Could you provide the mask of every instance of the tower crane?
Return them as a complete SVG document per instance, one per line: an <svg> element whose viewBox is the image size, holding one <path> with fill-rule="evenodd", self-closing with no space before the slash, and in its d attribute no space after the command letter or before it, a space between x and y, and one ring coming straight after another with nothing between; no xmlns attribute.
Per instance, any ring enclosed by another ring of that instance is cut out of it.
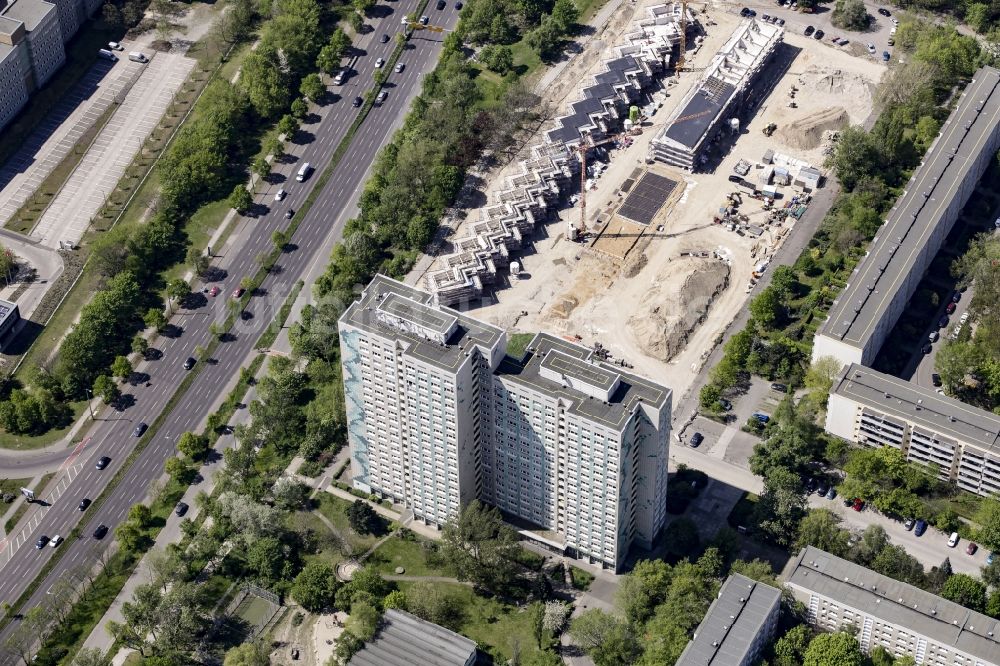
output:
<svg viewBox="0 0 1000 666"><path fill-rule="evenodd" d="M614 135L612 136L589 144L583 139L576 148L580 163L580 218L577 232L581 234L586 232L586 191L587 169L587 153L589 149L617 141L623 135ZM649 129L672 125L701 117L713 113L712 109L700 111L700 112L679 117Z"/></svg>

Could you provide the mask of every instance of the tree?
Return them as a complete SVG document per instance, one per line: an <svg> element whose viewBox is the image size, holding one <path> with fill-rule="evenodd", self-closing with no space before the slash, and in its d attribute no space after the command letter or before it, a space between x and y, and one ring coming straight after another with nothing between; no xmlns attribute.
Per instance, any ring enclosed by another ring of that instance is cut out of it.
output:
<svg viewBox="0 0 1000 666"><path fill-rule="evenodd" d="M986 603L986 589L983 583L966 574L952 574L945 583L941 591L941 596L973 610L983 613Z"/></svg>
<svg viewBox="0 0 1000 666"><path fill-rule="evenodd" d="M509 46L491 44L483 47L479 54L479 58L488 69L501 75L505 75L512 69L514 64L513 51Z"/></svg>
<svg viewBox="0 0 1000 666"><path fill-rule="evenodd" d="M843 632L828 634L819 634L811 640L808 648L805 653L803 662L804 666L863 666L865 658L855 637L849 633Z"/></svg>
<svg viewBox="0 0 1000 666"><path fill-rule="evenodd" d="M180 278L174 278L167 284L166 292L170 300L181 300L190 294L190 285L184 280Z"/></svg>
<svg viewBox="0 0 1000 666"><path fill-rule="evenodd" d="M151 523L152 519L152 513L149 507L144 504L139 503L132 506L129 511L128 520L141 529L148 527Z"/></svg>
<svg viewBox="0 0 1000 666"><path fill-rule="evenodd" d="M146 326L157 330L161 330L166 326L167 322L166 317L160 308L150 308L143 317L144 322Z"/></svg>
<svg viewBox="0 0 1000 666"><path fill-rule="evenodd" d="M797 533L798 526L806 513L806 500L800 479L793 471L778 467L771 470L764 483L764 489L754 510L755 520L760 531L776 543L783 546L791 544Z"/></svg>
<svg viewBox="0 0 1000 666"><path fill-rule="evenodd" d="M638 624L647 620L658 606L664 601L669 591L673 573L670 565L661 560L640 560L632 570L620 579L615 601L616 606L628 621Z"/></svg>
<svg viewBox="0 0 1000 666"><path fill-rule="evenodd" d="M395 609L406 610L407 606L407 598L405 593L401 590L392 590L383 600L383 608L388 609Z"/></svg>
<svg viewBox="0 0 1000 666"><path fill-rule="evenodd" d="M301 510L307 507L309 503L310 487L292 477L283 476L276 481L272 488L272 493L275 505L287 511Z"/></svg>
<svg viewBox="0 0 1000 666"><path fill-rule="evenodd" d="M318 560L309 561L295 578L291 590L292 597L307 610L314 612L319 612L330 607L332 604L339 585L334 570L327 564Z"/></svg>
<svg viewBox="0 0 1000 666"><path fill-rule="evenodd" d="M519 550L516 533L502 519L498 510L474 500L443 527L442 552L445 558L455 566L459 580L466 580L483 589L497 592L507 588L515 579L517 570L516 557Z"/></svg>
<svg viewBox="0 0 1000 666"><path fill-rule="evenodd" d="M421 581L413 584L406 593L406 610L430 622L455 630L461 625L463 617L462 603L450 592L445 588Z"/></svg>
<svg viewBox="0 0 1000 666"><path fill-rule="evenodd" d="M359 13L364 14L366 13L374 7L376 3L375 0L352 0L351 4Z"/></svg>
<svg viewBox="0 0 1000 666"><path fill-rule="evenodd" d="M609 639L612 627L621 622L616 617L596 608L591 608L572 619L569 632L576 643L585 650L589 652Z"/></svg>
<svg viewBox="0 0 1000 666"><path fill-rule="evenodd" d="M260 117L267 119L275 117L281 110L287 107L290 99L290 92L281 69L279 56L274 46L263 41L258 48L247 55L242 66L239 81L239 85L246 93L251 105Z"/></svg>
<svg viewBox="0 0 1000 666"><path fill-rule="evenodd" d="M203 276L207 273L210 266L210 258L200 249L193 247L188 250L186 258L187 263L190 264L195 273L199 276Z"/></svg>
<svg viewBox="0 0 1000 666"><path fill-rule="evenodd" d="M131 344L131 352L143 356L145 356L149 349L149 342L141 333L137 333L133 338Z"/></svg>
<svg viewBox="0 0 1000 666"><path fill-rule="evenodd" d="M226 653L223 666L270 666L269 651L262 643L255 641L241 644L231 649Z"/></svg>
<svg viewBox="0 0 1000 666"><path fill-rule="evenodd" d="M544 628L554 635L558 635L565 627L569 609L562 601L555 600L545 602L543 624Z"/></svg>
<svg viewBox="0 0 1000 666"><path fill-rule="evenodd" d="M993 561L989 564L981 568L981 577L984 583L991 588L1000 589L1000 557L994 557Z"/></svg>
<svg viewBox="0 0 1000 666"><path fill-rule="evenodd" d="M544 62L550 62L557 56L561 48L564 33L562 27L554 17L550 15L544 17L539 25L526 35L525 41L530 48L535 51Z"/></svg>
<svg viewBox="0 0 1000 666"><path fill-rule="evenodd" d="M606 634L601 644L588 651L589 655L597 666L624 666L635 663L642 651L638 642L630 626L621 622L614 622Z"/></svg>
<svg viewBox="0 0 1000 666"><path fill-rule="evenodd" d="M164 471L172 478L180 483L185 484L190 483L193 479L195 471L193 467L187 462L177 457L171 457L166 460L164 464Z"/></svg>
<svg viewBox="0 0 1000 666"><path fill-rule="evenodd" d="M840 527L841 519L827 509L812 509L803 519L800 524L795 549L800 549L808 545L816 547L841 557L846 553L847 549L848 532Z"/></svg>
<svg viewBox="0 0 1000 666"><path fill-rule="evenodd" d="M358 498L348 507L347 514L351 527L360 534L375 534L381 531L382 523L381 519L368 503Z"/></svg>
<svg viewBox="0 0 1000 666"><path fill-rule="evenodd" d="M827 164L835 173L838 180L847 191L852 191L858 183L874 175L880 167L880 162L878 154L867 132L861 126L850 126L842 130L834 151L828 160Z"/></svg>
<svg viewBox="0 0 1000 666"><path fill-rule="evenodd" d="M177 441L177 447L180 452L192 460L200 460L206 455L209 449L209 441L206 436L197 434L192 432L184 432Z"/></svg>
<svg viewBox="0 0 1000 666"><path fill-rule="evenodd" d="M861 31L865 30L868 26L870 21L870 17L862 0L837 0L832 15L832 23L837 27L850 30Z"/></svg>
<svg viewBox="0 0 1000 666"><path fill-rule="evenodd" d="M134 370L132 365L128 358L122 355L118 355L114 360L111 366L111 371L114 376L124 380L131 376Z"/></svg>
<svg viewBox="0 0 1000 666"><path fill-rule="evenodd" d="M289 114L285 114L279 121L277 125L277 129L280 134L285 136L286 140L291 138L296 132L298 130L299 124L295 117Z"/></svg>
<svg viewBox="0 0 1000 666"><path fill-rule="evenodd" d="M121 392L117 385L111 377L107 375L100 375L95 380L93 386L93 394L100 397L105 404L109 405L117 401L121 397Z"/></svg>
<svg viewBox="0 0 1000 666"><path fill-rule="evenodd" d="M263 585L269 587L281 580L285 562L287 557L285 549L280 540L274 537L264 537L251 542L246 551L246 559L247 567Z"/></svg>
<svg viewBox="0 0 1000 666"><path fill-rule="evenodd" d="M749 309L754 321L764 330L771 330L774 325L778 322L780 315L784 308L782 297L779 291L772 286L769 286L762 291L750 302Z"/></svg>
<svg viewBox="0 0 1000 666"><path fill-rule="evenodd" d="M312 101L317 102L322 99L326 92L326 87L323 83L319 75L314 72L304 77L300 85L300 93Z"/></svg>
<svg viewBox="0 0 1000 666"><path fill-rule="evenodd" d="M579 17L579 11L575 4L574 0L555 0L552 9L552 17L560 28L563 34L569 34L575 29L577 21Z"/></svg>
<svg viewBox="0 0 1000 666"><path fill-rule="evenodd" d="M980 526L978 533L978 539L982 545L994 551L1000 551L1000 500L993 498L985 498L980 503L979 508L976 513L975 520Z"/></svg>
<svg viewBox="0 0 1000 666"><path fill-rule="evenodd" d="M302 98L296 98L292 103L290 109L291 114L295 119L301 120L305 118L308 112L308 106Z"/></svg>
<svg viewBox="0 0 1000 666"><path fill-rule="evenodd" d="M103 651L98 648L83 648L75 655L72 662L72 666L111 666L111 660L104 655Z"/></svg>
<svg viewBox="0 0 1000 666"><path fill-rule="evenodd" d="M110 2L106 2L102 7L102 18L106 25L112 30L116 30L122 27L123 23L122 14L116 5Z"/></svg>
<svg viewBox="0 0 1000 666"><path fill-rule="evenodd" d="M773 650L774 654L774 666L800 666L803 662L805 654L810 642L811 632L807 626L800 624L791 628L779 639L775 642Z"/></svg>
<svg viewBox="0 0 1000 666"><path fill-rule="evenodd" d="M228 201L229 206L240 214L245 214L253 205L253 198L249 192L243 184L236 184L234 188L229 196Z"/></svg>
<svg viewBox="0 0 1000 666"><path fill-rule="evenodd" d="M697 525L690 518L680 517L671 522L664 531L664 540L667 546L668 553L680 557L696 551L700 541Z"/></svg>

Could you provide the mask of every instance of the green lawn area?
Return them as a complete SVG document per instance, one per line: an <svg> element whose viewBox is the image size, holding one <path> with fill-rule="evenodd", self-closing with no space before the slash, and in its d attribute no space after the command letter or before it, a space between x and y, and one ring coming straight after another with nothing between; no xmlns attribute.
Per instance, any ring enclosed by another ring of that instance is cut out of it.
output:
<svg viewBox="0 0 1000 666"><path fill-rule="evenodd" d="M452 595L461 600L464 616L459 629L460 633L476 641L480 650L491 655L495 664L507 663L512 655L512 647L516 641L519 646L522 663L529 663L539 651L533 635L531 615L526 607L520 608L504 604L494 599L488 599L476 595L470 587L464 585L445 583L435 583L435 587ZM414 584L401 581L398 585L404 592Z"/></svg>
<svg viewBox="0 0 1000 666"><path fill-rule="evenodd" d="M508 339L506 353L510 356L518 359L522 357L527 346L534 337L534 333L510 333Z"/></svg>
<svg viewBox="0 0 1000 666"><path fill-rule="evenodd" d="M334 567L347 558L336 539L331 533L328 527L316 516L309 512L297 512L290 515L286 522L288 529L297 530L307 529L316 535L319 552L314 554L303 554L303 559L307 562L313 560L319 560Z"/></svg>
<svg viewBox="0 0 1000 666"><path fill-rule="evenodd" d="M360 554L373 546L379 537L372 535L360 535L351 528L346 512L351 503L324 492L317 496L318 503L317 510L333 524L341 534L345 535L353 552Z"/></svg>
<svg viewBox="0 0 1000 666"><path fill-rule="evenodd" d="M20 487L25 487L30 482L31 478L19 478L17 479L0 479L0 495L8 493L18 495Z"/></svg>
<svg viewBox="0 0 1000 666"><path fill-rule="evenodd" d="M728 519L729 525L735 528L741 526L749 528L752 524L752 514L759 497L751 493L745 492L729 514Z"/></svg>
<svg viewBox="0 0 1000 666"><path fill-rule="evenodd" d="M428 562L428 551L424 544L430 543L421 539L407 540L394 536L382 544L368 559L365 563L371 565L377 571L384 574L394 574L397 567L404 567L405 575L424 576L453 576L456 574L449 567L440 565L436 562Z"/></svg>
<svg viewBox="0 0 1000 666"><path fill-rule="evenodd" d="M9 534L15 527L20 518L26 513L30 506L27 502L22 502L11 516L7 520L4 525L4 530ZM54 477L56 473L52 472L44 475L36 486L30 489L35 491L36 496L42 497L43 492ZM19 494L18 490L22 486L27 486L31 479L25 479L23 480L12 480L11 483L18 481L23 481L23 483L12 490L15 494Z"/></svg>
<svg viewBox="0 0 1000 666"><path fill-rule="evenodd" d="M72 412L68 425L61 428L53 429L37 436L27 435L17 435L4 431L0 431L0 449L19 450L33 450L53 444L66 436L72 426L79 418L87 408L86 400L68 404Z"/></svg>
<svg viewBox="0 0 1000 666"><path fill-rule="evenodd" d="M594 575L584 570L574 566L570 566L570 575L574 589L586 591L587 590L595 578Z"/></svg>
<svg viewBox="0 0 1000 666"><path fill-rule="evenodd" d="M585 23L591 18L606 4L607 0L576 0L576 5L580 14L579 23Z"/></svg>

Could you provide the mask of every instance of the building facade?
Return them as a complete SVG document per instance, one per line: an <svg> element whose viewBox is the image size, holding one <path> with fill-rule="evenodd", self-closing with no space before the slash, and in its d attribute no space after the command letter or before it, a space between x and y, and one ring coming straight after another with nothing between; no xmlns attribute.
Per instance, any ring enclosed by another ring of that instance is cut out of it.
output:
<svg viewBox="0 0 1000 666"><path fill-rule="evenodd" d="M392 499L429 524L440 526L474 498L501 508L509 519L527 524L522 534L563 552L618 570L633 543L650 548L665 519L666 469L671 399L669 390L594 359L592 351L540 333L518 360L506 355L506 334L500 329L434 303L432 295L378 275L340 320L340 337L354 487Z"/></svg>
<svg viewBox="0 0 1000 666"><path fill-rule="evenodd" d="M961 489L987 496L1000 493L1000 417L991 413L857 364L845 367L832 387L827 411L826 430L849 441L871 447L889 446L901 450L909 461L935 467L939 479L955 482Z"/></svg>
<svg viewBox="0 0 1000 666"><path fill-rule="evenodd" d="M862 650L867 653L879 645L897 657L909 655L919 664L938 666L1000 666L1000 621L968 609L955 603L810 546L805 548L789 562L782 577L795 598L807 607L807 622L819 630L836 631L846 627L855 629Z"/></svg>
<svg viewBox="0 0 1000 666"><path fill-rule="evenodd" d="M733 574L724 583L694 635L676 662L676 666L750 666L757 663L764 648L774 636L780 613L781 592L776 588L750 579L740 574Z"/></svg>

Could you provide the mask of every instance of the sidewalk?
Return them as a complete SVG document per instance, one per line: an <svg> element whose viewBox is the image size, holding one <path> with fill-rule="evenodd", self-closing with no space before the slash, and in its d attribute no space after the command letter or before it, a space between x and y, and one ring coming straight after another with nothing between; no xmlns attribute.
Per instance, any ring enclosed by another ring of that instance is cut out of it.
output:
<svg viewBox="0 0 1000 666"><path fill-rule="evenodd" d="M132 599L138 586L149 581L148 554L140 562L109 609L94 628L84 644L84 648L96 648L106 653L115 643L106 628L109 621L123 622L121 610L123 603ZM222 453L235 444L235 437L230 433L221 436L215 447L218 457L199 468L202 479L188 488L182 499L190 507L184 518L196 519L200 509L195 502L196 495L202 491L210 494L214 488L216 476L223 466ZM181 541L180 525L182 518L171 512L149 552L164 549L167 544ZM240 372L236 370L222 392L211 406L209 413L214 413L222 404L238 383ZM249 409L241 409L228 421L232 426L249 421ZM255 388L251 387L243 402L248 405L255 397ZM249 366L256 354L252 351L243 361L241 369ZM199 431L205 428L207 417L198 426ZM265 373L267 365L263 364L258 375Z"/></svg>

